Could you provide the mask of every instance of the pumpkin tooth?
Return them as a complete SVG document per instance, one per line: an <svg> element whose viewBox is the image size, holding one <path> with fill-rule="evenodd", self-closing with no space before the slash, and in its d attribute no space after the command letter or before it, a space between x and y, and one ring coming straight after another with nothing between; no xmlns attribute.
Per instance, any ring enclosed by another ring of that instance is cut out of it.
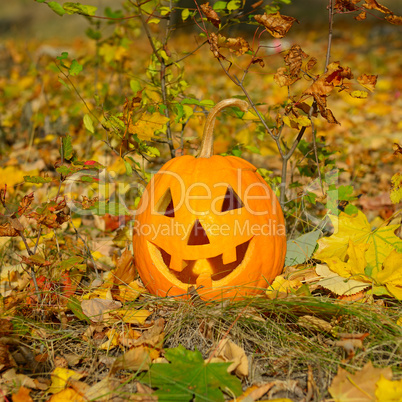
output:
<svg viewBox="0 0 402 402"><path fill-rule="evenodd" d="M176 255L172 255L171 258L169 266L169 268L175 271L180 272L187 266L187 263L180 258L180 257Z"/></svg>
<svg viewBox="0 0 402 402"><path fill-rule="evenodd" d="M237 260L237 255L236 248L232 248L231 250L225 251L222 255L222 261L224 265L234 262Z"/></svg>
<svg viewBox="0 0 402 402"><path fill-rule="evenodd" d="M197 260L194 265L192 270L194 274L199 275L208 274L210 277L213 273L213 271L211 266L209 262L205 259L199 259L201 260Z"/></svg>

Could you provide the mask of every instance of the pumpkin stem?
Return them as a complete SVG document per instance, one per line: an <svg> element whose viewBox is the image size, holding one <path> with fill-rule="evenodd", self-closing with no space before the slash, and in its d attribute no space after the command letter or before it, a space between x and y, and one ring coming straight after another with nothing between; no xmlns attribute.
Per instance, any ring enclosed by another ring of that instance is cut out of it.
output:
<svg viewBox="0 0 402 402"><path fill-rule="evenodd" d="M226 99L219 102L211 109L207 117L204 129L203 137L202 142L200 148L200 152L197 157L200 158L208 158L212 156L214 152L213 147L213 133L215 122L216 115L223 109L229 107L238 106L242 111L246 112L249 106L246 101L234 98L229 98L231 99Z"/></svg>

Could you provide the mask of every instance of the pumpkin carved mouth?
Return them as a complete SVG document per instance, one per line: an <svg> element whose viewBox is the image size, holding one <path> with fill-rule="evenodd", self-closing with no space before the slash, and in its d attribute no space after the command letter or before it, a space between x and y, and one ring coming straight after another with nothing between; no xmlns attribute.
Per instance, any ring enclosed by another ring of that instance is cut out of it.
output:
<svg viewBox="0 0 402 402"><path fill-rule="evenodd" d="M242 271L243 266L245 267L251 257L254 247L253 238L252 238L236 246L234 251L236 256L235 260L225 264L224 261L225 258L223 253L213 257L199 260L183 260L183 268L180 272L169 268L171 260L171 256L167 251L151 242L148 242L150 253L155 264L159 266L168 276L172 276L177 280L184 284L191 285L197 285L197 280L201 277L209 276L216 286L217 281L224 281L229 275L233 275L236 270Z"/></svg>

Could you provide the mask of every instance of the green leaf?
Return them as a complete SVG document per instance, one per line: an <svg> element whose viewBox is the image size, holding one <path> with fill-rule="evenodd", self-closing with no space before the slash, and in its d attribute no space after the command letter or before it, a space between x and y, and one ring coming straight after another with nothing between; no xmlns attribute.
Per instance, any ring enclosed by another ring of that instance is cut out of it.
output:
<svg viewBox="0 0 402 402"><path fill-rule="evenodd" d="M89 325L91 321L85 314L84 314L82 309L81 304L78 299L74 297L70 297L67 306L79 320L86 321Z"/></svg>
<svg viewBox="0 0 402 402"><path fill-rule="evenodd" d="M122 18L123 16L123 12L120 10L113 11L110 7L106 7L104 13L106 17L111 18Z"/></svg>
<svg viewBox="0 0 402 402"><path fill-rule="evenodd" d="M77 168L63 165L57 168L56 167L56 171L63 176L68 176L77 172L78 170Z"/></svg>
<svg viewBox="0 0 402 402"><path fill-rule="evenodd" d="M187 104L194 105L200 105L200 103L197 99L185 98L187 99L183 99L180 103L183 105Z"/></svg>
<svg viewBox="0 0 402 402"><path fill-rule="evenodd" d="M132 90L134 94L136 94L143 89L142 85L141 85L140 81L133 79L131 79L130 82L130 87Z"/></svg>
<svg viewBox="0 0 402 402"><path fill-rule="evenodd" d="M250 152L254 153L259 154L261 153L259 148L258 148L254 146L248 145L250 146L246 146L244 147L250 151Z"/></svg>
<svg viewBox="0 0 402 402"><path fill-rule="evenodd" d="M301 236L296 239L287 241L287 251L285 259L285 266L291 266L302 263L309 259L314 251L317 245L317 241L320 236L321 232L320 230L315 230Z"/></svg>
<svg viewBox="0 0 402 402"><path fill-rule="evenodd" d="M27 183L38 183L36 184L43 183L48 183L52 181L53 180L51 177L47 177L29 176L24 176L24 181Z"/></svg>
<svg viewBox="0 0 402 402"><path fill-rule="evenodd" d="M78 14L91 16L95 15L95 13L97 9L98 8L94 6L84 5L77 3L67 2L63 4L63 9L69 14Z"/></svg>
<svg viewBox="0 0 402 402"><path fill-rule="evenodd" d="M215 104L216 103L212 100L211 100L205 99L207 100L203 100L198 103L202 106L206 106L213 107ZM182 102L181 102L182 104L184 103Z"/></svg>
<svg viewBox="0 0 402 402"><path fill-rule="evenodd" d="M62 138L63 150L63 155L64 159L68 161L72 159L73 155L73 150L71 136L68 135Z"/></svg>
<svg viewBox="0 0 402 402"><path fill-rule="evenodd" d="M68 57L68 52L62 52L60 57L59 55L56 59L57 60L61 61L67 59Z"/></svg>
<svg viewBox="0 0 402 402"><path fill-rule="evenodd" d="M125 165L126 170L126 174L129 176L131 176L133 171L132 168L132 167L129 162L123 159L123 161Z"/></svg>
<svg viewBox="0 0 402 402"><path fill-rule="evenodd" d="M241 4L240 0L231 0L227 5L228 12L229 11L233 11L239 9Z"/></svg>
<svg viewBox="0 0 402 402"><path fill-rule="evenodd" d="M188 17L189 17L190 13L189 9L187 8L186 8L182 10L181 17L184 22Z"/></svg>
<svg viewBox="0 0 402 402"><path fill-rule="evenodd" d="M231 363L210 363L204 362L202 355L198 350L192 351L188 351L181 344L178 348L166 349L165 356L172 364L153 364L148 372L143 376L142 381L146 382L153 387L159 388L155 393L160 401L192 401L199 402L212 401L217 402L224 401L224 395L221 390L227 390L231 396L239 396L242 392L241 381L236 377L226 372Z"/></svg>
<svg viewBox="0 0 402 402"><path fill-rule="evenodd" d="M152 157L155 157L160 156L160 152L158 148L150 146L148 146L146 150L146 154Z"/></svg>
<svg viewBox="0 0 402 402"><path fill-rule="evenodd" d="M306 194L305 197L306 202L309 202L315 205L316 204L316 200L317 196L315 193L310 192Z"/></svg>
<svg viewBox="0 0 402 402"><path fill-rule="evenodd" d="M52 1L50 2L48 2L47 5L57 14L61 16L63 16L66 12L60 4L56 2Z"/></svg>
<svg viewBox="0 0 402 402"><path fill-rule="evenodd" d="M77 62L78 61L74 59L72 62L72 63L69 70L69 74L73 76L77 75L82 71L83 67L82 65Z"/></svg>
<svg viewBox="0 0 402 402"><path fill-rule="evenodd" d="M59 77L58 82L61 83L65 88L69 89L68 85L65 81L60 78Z"/></svg>
<svg viewBox="0 0 402 402"><path fill-rule="evenodd" d="M93 134L94 132L94 127L92 119L89 114L85 114L83 120L84 125L87 130Z"/></svg>
<svg viewBox="0 0 402 402"><path fill-rule="evenodd" d="M345 207L344 212L349 215L353 215L357 213L358 212L358 208L355 206L351 204L349 204Z"/></svg>
<svg viewBox="0 0 402 402"><path fill-rule="evenodd" d="M73 256L61 262L59 267L62 271L67 270L71 270L71 269L83 264L84 259L80 256Z"/></svg>
<svg viewBox="0 0 402 402"><path fill-rule="evenodd" d="M85 32L86 34L90 39L97 40L101 39L102 35L100 31L92 29L90 26Z"/></svg>
<svg viewBox="0 0 402 402"><path fill-rule="evenodd" d="M216 11L221 11L226 9L228 3L224 1L218 1L213 5L213 9Z"/></svg>

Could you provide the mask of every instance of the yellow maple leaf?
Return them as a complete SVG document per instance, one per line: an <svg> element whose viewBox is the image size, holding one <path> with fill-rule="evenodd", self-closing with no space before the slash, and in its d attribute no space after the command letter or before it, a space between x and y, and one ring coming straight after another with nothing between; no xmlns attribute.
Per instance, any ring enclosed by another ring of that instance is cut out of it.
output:
<svg viewBox="0 0 402 402"><path fill-rule="evenodd" d="M291 280L287 279L282 275L276 277L274 281L269 287L266 292L266 294L270 299L278 297L278 293L289 293L298 289L302 286L302 284L300 280L296 279Z"/></svg>
<svg viewBox="0 0 402 402"><path fill-rule="evenodd" d="M40 174L37 169L30 171L24 171L20 166L16 165L17 166L7 166L3 168L0 168L0 188L4 188L5 185L7 185L7 192L13 193L16 186L24 183L24 176Z"/></svg>
<svg viewBox="0 0 402 402"><path fill-rule="evenodd" d="M381 375L379 380L376 383L376 387L375 391L376 401L379 402L397 402L402 400L402 379L398 381L393 381L389 380L382 375Z"/></svg>
<svg viewBox="0 0 402 402"><path fill-rule="evenodd" d="M376 278L377 274L381 269L384 262L391 252L395 250L402 250L402 240L397 237L394 232L399 225L393 225L383 226L376 229L372 230L366 216L360 211L355 215L351 216L341 212L339 216L329 215L334 227L334 234L329 237L324 237L318 241L319 248L314 255L314 258L327 262L331 270L334 265L331 260L337 257L342 261L348 261L347 257L352 258L348 253L351 240L354 245L356 254L354 258L360 265L362 262L361 257L358 257L359 251L356 251L356 246L365 245L367 249L364 253L364 257L366 261L366 265L363 273L370 277Z"/></svg>
<svg viewBox="0 0 402 402"><path fill-rule="evenodd" d="M101 344L99 348L102 350L110 350L114 348L119 345L119 334L115 329L111 329L106 332L106 336L108 337L108 340L102 344Z"/></svg>
<svg viewBox="0 0 402 402"><path fill-rule="evenodd" d="M368 288L371 284L366 282L360 281L353 279L346 279L331 270L325 265L317 264L316 269L316 273L322 278L315 284L329 290L337 295L346 296L353 295L359 292Z"/></svg>
<svg viewBox="0 0 402 402"><path fill-rule="evenodd" d="M402 300L402 254L394 250L390 254L385 260L383 265L383 269L377 274L376 279L379 284L385 285L390 294L397 298L397 299Z"/></svg>
<svg viewBox="0 0 402 402"><path fill-rule="evenodd" d="M127 309L123 308L121 309L115 310L113 313L118 315L125 323L136 324L143 325L148 317L152 314L150 311L146 310L139 310Z"/></svg>
<svg viewBox="0 0 402 402"><path fill-rule="evenodd" d="M137 134L138 137L143 140L150 140L158 134L166 132L166 124L169 119L158 112L151 114L145 113L141 116L139 120L129 126L129 132L133 134Z"/></svg>
<svg viewBox="0 0 402 402"><path fill-rule="evenodd" d="M356 245L353 241L349 239L349 244L347 250L346 256L348 257L346 262L342 260L337 256L329 257L322 259L325 263L326 262L331 270L346 278L352 276L356 279L361 280L366 280L368 279L364 276L366 264L365 256L364 255L368 247L368 245L364 243Z"/></svg>
<svg viewBox="0 0 402 402"><path fill-rule="evenodd" d="M59 392L63 390L66 386L69 380L69 379L78 380L82 377L82 375L72 370L60 367L56 367L51 374L51 385L49 389L48 388L48 393L52 393L54 394Z"/></svg>

